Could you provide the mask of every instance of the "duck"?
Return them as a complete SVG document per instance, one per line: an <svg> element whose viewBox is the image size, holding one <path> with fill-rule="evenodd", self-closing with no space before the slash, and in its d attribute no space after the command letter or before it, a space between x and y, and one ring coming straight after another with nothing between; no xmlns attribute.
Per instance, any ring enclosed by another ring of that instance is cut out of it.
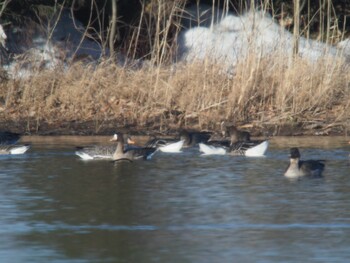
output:
<svg viewBox="0 0 350 263"><path fill-rule="evenodd" d="M253 157L264 156L268 148L269 144L269 140L250 140L250 133L245 131L239 131L236 127L232 126L224 131L224 136L230 135L230 140L215 140L217 141L209 140L207 144L201 143L199 144L200 152L206 155L213 154L226 154L238 156L244 156Z"/></svg>
<svg viewBox="0 0 350 263"><path fill-rule="evenodd" d="M207 143L210 139L212 135L212 132L208 131L192 131L182 130L179 135L180 135L180 140L183 140L184 142L183 148L184 147L192 147L200 143Z"/></svg>
<svg viewBox="0 0 350 263"><path fill-rule="evenodd" d="M300 160L301 155L300 154L299 149L295 147L294 147L290 149L290 163L286 170L284 174L284 176L291 179L295 179L306 176L311 177L321 177L325 167L324 160L303 160L305 161Z"/></svg>
<svg viewBox="0 0 350 263"><path fill-rule="evenodd" d="M114 134L113 138L110 140L118 142L115 150L112 156L112 160L114 161L118 161L122 160L131 161L139 159L143 159L147 160L151 159L153 155L156 152L157 148L143 147L125 148L124 145L124 139L123 134L119 133L118 134Z"/></svg>
<svg viewBox="0 0 350 263"><path fill-rule="evenodd" d="M149 147L156 148L162 152L175 153L181 152L182 149L185 148L191 147L201 142L206 142L210 139L211 135L211 132L191 132L186 130L182 130L179 134L178 138L157 138L155 137L149 140L145 145L145 147Z"/></svg>
<svg viewBox="0 0 350 263"><path fill-rule="evenodd" d="M75 154L84 160L112 160L113 154L114 153L116 149L116 145L91 145L89 146L80 146L76 147L76 151ZM131 148L135 143L128 135L127 138L127 144L123 147L127 148ZM110 141L114 140L112 138Z"/></svg>
<svg viewBox="0 0 350 263"><path fill-rule="evenodd" d="M145 147L148 148L155 148L163 152L170 153L180 153L183 146L185 141L180 139L180 140L172 138L157 138L155 137L146 142Z"/></svg>
<svg viewBox="0 0 350 263"><path fill-rule="evenodd" d="M20 134L7 131L1 131L0 134L0 145L11 145L17 143L21 136Z"/></svg>
<svg viewBox="0 0 350 263"><path fill-rule="evenodd" d="M253 157L257 157L264 156L269 146L269 141L267 140L255 140L253 141L249 141L245 142L239 141L235 143L231 144L230 148L229 149L229 154L231 155Z"/></svg>
<svg viewBox="0 0 350 263"><path fill-rule="evenodd" d="M30 149L30 145L17 145L13 144L11 145L0 145L0 155L14 155L23 154L29 150Z"/></svg>
<svg viewBox="0 0 350 263"><path fill-rule="evenodd" d="M21 137L21 135L20 134L7 131L1 131L0 134L0 155L14 155L23 154L29 150L30 149L30 145L29 144L21 145L16 144Z"/></svg>
<svg viewBox="0 0 350 263"><path fill-rule="evenodd" d="M269 145L269 141L267 140L251 140L251 136L249 132L245 131L241 131L236 128L235 126L232 126L227 128L227 132L230 137L230 143L229 154L232 155L242 155L250 157L253 157L264 156L267 150Z"/></svg>

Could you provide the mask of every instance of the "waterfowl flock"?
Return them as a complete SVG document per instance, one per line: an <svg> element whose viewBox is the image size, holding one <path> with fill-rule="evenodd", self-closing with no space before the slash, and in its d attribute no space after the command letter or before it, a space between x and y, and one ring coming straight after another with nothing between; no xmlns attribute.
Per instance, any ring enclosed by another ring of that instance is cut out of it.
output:
<svg viewBox="0 0 350 263"><path fill-rule="evenodd" d="M198 147L202 155L228 155L254 157L264 156L269 146L269 140L252 140L249 132L239 130L234 126L228 126L223 132L221 138L214 139L214 135L208 132L194 132L182 131L177 138L161 138L153 137L142 146L135 146L135 143L130 137L120 133L114 135L112 140L117 142L117 146L108 146L108 159L115 161L132 161L138 159L150 159L158 151L170 153L180 153L184 148L193 147ZM290 162L284 174L285 178L296 179L303 177L321 177L325 167L325 160L301 160L299 149L294 147L290 149ZM92 148L81 148L77 150L76 154L85 160L94 159L89 156L101 156L99 149L107 146L92 146ZM95 149L96 153L88 153L88 149Z"/></svg>
<svg viewBox="0 0 350 263"><path fill-rule="evenodd" d="M239 130L234 126L228 126L222 133L222 138L214 138L213 134L209 132L196 132L182 131L177 138L161 138L153 137L142 146L137 146L130 136L122 133L115 134L110 141L115 142L117 145L94 145L81 147L77 147L75 154L84 160L110 160L114 162L126 161L130 162L140 159L149 160L158 151L169 153L180 153L185 148L198 146L200 152L204 155L228 155L254 157L264 156L269 146L269 140L252 140L249 132ZM301 155L298 148L294 147L290 149L290 162L284 174L285 178L296 179L303 177L321 177L325 167L325 160L301 160ZM30 145L21 145L17 143L22 136L19 134L6 131L0 133L0 154L5 155L24 154L30 149Z"/></svg>

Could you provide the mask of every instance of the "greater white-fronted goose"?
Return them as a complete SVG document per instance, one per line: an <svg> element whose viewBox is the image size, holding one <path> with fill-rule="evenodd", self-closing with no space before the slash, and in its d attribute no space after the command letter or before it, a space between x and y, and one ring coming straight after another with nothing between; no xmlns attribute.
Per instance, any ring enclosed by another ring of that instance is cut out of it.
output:
<svg viewBox="0 0 350 263"><path fill-rule="evenodd" d="M125 149L124 144L124 139L123 134L119 133L113 136L112 140L117 142L117 145L115 150L112 156L112 160L115 161L124 160L131 161L139 159L151 159L151 158L157 149L156 148L142 147L137 147L129 148Z"/></svg>
<svg viewBox="0 0 350 263"><path fill-rule="evenodd" d="M76 150L75 154L79 156L81 159L86 160L112 160L113 155L116 149L116 147L113 143L112 145L98 145L80 146L76 148ZM125 145L125 149L126 148L132 147L131 146L129 146L134 144L134 142L128 135L127 140L127 145Z"/></svg>

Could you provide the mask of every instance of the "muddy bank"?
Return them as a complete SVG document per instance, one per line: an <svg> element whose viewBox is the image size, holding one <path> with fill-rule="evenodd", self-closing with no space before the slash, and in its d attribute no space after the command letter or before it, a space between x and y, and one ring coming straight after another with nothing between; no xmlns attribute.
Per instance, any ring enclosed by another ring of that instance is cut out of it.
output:
<svg viewBox="0 0 350 263"><path fill-rule="evenodd" d="M124 123L118 120L98 121L62 121L50 122L31 120L0 120L1 130L5 130L19 133L27 135L79 135L83 136L88 135L109 135L113 134L117 131L137 135L176 135L182 129L197 131L203 130L216 132L220 132L220 126L206 127L199 127L197 123L189 123L184 127L177 126L172 124L167 125L156 123L149 123L146 125L139 125L136 123ZM350 132L349 124L340 122L334 123L328 123L321 121L315 121L306 123L296 123L290 124L286 123L276 124L259 122L247 124L238 123L236 124L240 129L249 131L254 136L264 137L279 136L348 136Z"/></svg>

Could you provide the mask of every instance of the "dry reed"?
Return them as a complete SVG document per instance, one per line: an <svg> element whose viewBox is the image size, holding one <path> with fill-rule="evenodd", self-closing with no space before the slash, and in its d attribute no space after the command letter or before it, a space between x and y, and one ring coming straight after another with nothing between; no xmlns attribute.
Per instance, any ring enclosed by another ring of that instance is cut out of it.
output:
<svg viewBox="0 0 350 263"><path fill-rule="evenodd" d="M50 123L75 121L82 122L95 121L101 124L113 121L120 127L135 126L146 129L159 130L186 128L218 130L222 121L228 121L241 124L252 124L257 126L295 124L309 124L313 122L322 122L326 125L339 124L346 128L349 124L350 70L343 62L326 59L315 64L311 64L305 60L296 57L292 62L281 55L263 57L259 54L252 54L237 65L234 75L226 74L222 66L197 62L186 64L177 64L176 69L162 62L165 52L166 40L157 38L153 44L156 48L152 57L157 58L153 65L131 70L127 67L120 66L109 59L97 65L78 63L72 64L68 70L38 70L32 78L5 81L0 84L1 95L0 99L3 103L1 115L7 119L34 119L40 122ZM158 21L157 31L168 36L170 28L168 23ZM163 27L159 27L162 22Z"/></svg>
<svg viewBox="0 0 350 263"><path fill-rule="evenodd" d="M117 120L120 126L133 124L158 129L188 127L202 129L217 129L223 120L239 123L254 123L261 126L265 124L280 125L295 122L308 122L312 120L323 120L328 123L345 121L349 110L349 94L350 72L348 68L338 64L323 62L316 65L311 65L301 59L297 59L291 66L286 62L260 58L258 63L254 57L250 61L245 61L237 66L235 75L231 77L224 73L218 65L206 65L195 63L178 67L176 71L162 66L130 70L107 61L96 66L73 65L66 73L61 72L43 71L29 79L13 81L1 85L5 109L2 114L18 118L32 118L50 123L58 121L104 121Z"/></svg>

